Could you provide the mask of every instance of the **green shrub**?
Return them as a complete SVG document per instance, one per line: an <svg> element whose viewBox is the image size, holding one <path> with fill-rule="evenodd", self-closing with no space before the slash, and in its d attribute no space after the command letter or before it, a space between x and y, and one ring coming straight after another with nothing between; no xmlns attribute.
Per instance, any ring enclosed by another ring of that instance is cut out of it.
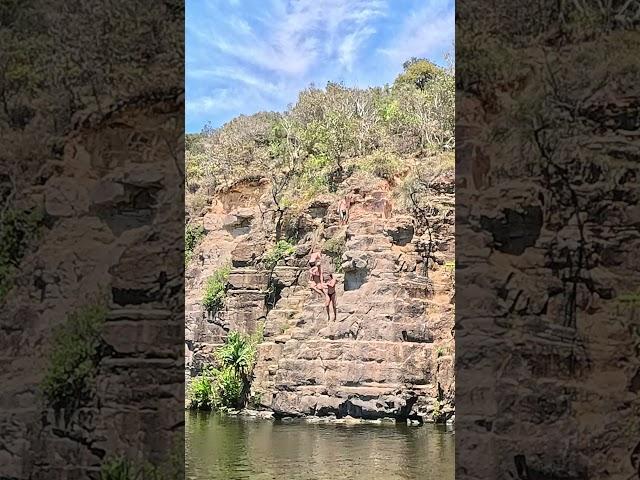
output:
<svg viewBox="0 0 640 480"><path fill-rule="evenodd" d="M14 284L13 279L21 260L26 253L29 246L33 240L37 238L42 224L43 214L40 210L21 210L9 209L4 214L0 230L0 302L2 302Z"/></svg>
<svg viewBox="0 0 640 480"><path fill-rule="evenodd" d="M72 412L91 398L99 363L104 354L105 344L101 336L106 316L106 309L101 303L85 307L69 315L65 323L54 330L48 366L41 387L48 406L52 407L57 412L64 408L67 422Z"/></svg>
<svg viewBox="0 0 640 480"><path fill-rule="evenodd" d="M193 409L204 410L212 410L218 403L216 396L214 380L210 374L203 374L192 379L189 388L189 407Z"/></svg>
<svg viewBox="0 0 640 480"><path fill-rule="evenodd" d="M265 267L269 270L273 269L279 262L288 256L293 254L295 251L295 247L288 241L284 240L280 240L268 251L263 255L262 262Z"/></svg>
<svg viewBox="0 0 640 480"><path fill-rule="evenodd" d="M197 245L206 233L204 226L200 224L196 225L190 224L185 227L185 264L188 264L190 260Z"/></svg>
<svg viewBox="0 0 640 480"><path fill-rule="evenodd" d="M235 331L229 333L224 345L217 350L216 355L217 360L225 367L230 367L241 377L247 378L251 371L255 358L256 351L254 342L251 337Z"/></svg>
<svg viewBox="0 0 640 480"><path fill-rule="evenodd" d="M323 246L322 251L330 257L331 257L337 274L342 272L342 257L346 249L346 241L344 232L339 232L331 238L326 241Z"/></svg>
<svg viewBox="0 0 640 480"><path fill-rule="evenodd" d="M178 478L184 478L184 454L175 443L169 458L157 465L152 464L149 462L135 462L123 456L109 457L101 464L99 475L99 480L174 480Z"/></svg>
<svg viewBox="0 0 640 480"><path fill-rule="evenodd" d="M245 382L243 379L231 365L223 365L218 370L209 364L203 368L203 372L198 376L192 379L189 387L188 398L188 404L190 409L204 410L212 410L222 408L237 408L241 407L243 395L245 388Z"/></svg>
<svg viewBox="0 0 640 480"><path fill-rule="evenodd" d="M100 474L100 480L134 480L141 479L141 469L136 467L131 461L123 457L110 458L101 465Z"/></svg>
<svg viewBox="0 0 640 480"><path fill-rule="evenodd" d="M230 272L230 266L225 266L218 270L210 277L208 279L206 284L204 296L202 302L203 307L208 311L211 312L219 311L223 306L227 283Z"/></svg>
<svg viewBox="0 0 640 480"><path fill-rule="evenodd" d="M244 404L249 391L252 372L255 364L258 343L262 340L263 324L260 324L256 332L252 336L233 331L229 333L224 345L217 350L215 355L219 368L208 365L204 367L202 373L191 381L188 396L189 408L193 409L208 410L220 408L241 408Z"/></svg>
<svg viewBox="0 0 640 480"><path fill-rule="evenodd" d="M366 157L357 164L361 170L365 171L385 180L390 181L399 173L402 167L402 162L399 156L391 152L377 151Z"/></svg>
<svg viewBox="0 0 640 480"><path fill-rule="evenodd" d="M240 408L242 405L243 392L245 387L243 380L231 366L226 366L216 372L216 395L219 400L219 405L228 408Z"/></svg>

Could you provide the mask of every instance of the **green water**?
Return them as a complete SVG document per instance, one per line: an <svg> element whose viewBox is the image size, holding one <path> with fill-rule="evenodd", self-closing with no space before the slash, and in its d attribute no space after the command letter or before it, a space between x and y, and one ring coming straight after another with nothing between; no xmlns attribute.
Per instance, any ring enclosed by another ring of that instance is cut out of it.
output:
<svg viewBox="0 0 640 480"><path fill-rule="evenodd" d="M295 480L397 480L401 479L450 480L454 479L454 436L451 427L428 425L417 427L389 424L376 425L368 424L361 425L286 423L248 418L228 417L200 412L186 412L186 480L268 480L272 479Z"/></svg>

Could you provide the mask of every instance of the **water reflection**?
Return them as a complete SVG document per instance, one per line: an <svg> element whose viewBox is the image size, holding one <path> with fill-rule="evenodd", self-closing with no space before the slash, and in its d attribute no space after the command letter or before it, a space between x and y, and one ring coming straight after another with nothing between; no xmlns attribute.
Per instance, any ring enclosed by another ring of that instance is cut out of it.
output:
<svg viewBox="0 0 640 480"><path fill-rule="evenodd" d="M421 427L408 427L404 425L363 425L284 423L253 419L227 417L200 412L186 412L186 479L191 480L261 480L276 479L309 480L343 479L392 480L401 479L448 480L454 478L454 437L451 431L443 426L426 425Z"/></svg>

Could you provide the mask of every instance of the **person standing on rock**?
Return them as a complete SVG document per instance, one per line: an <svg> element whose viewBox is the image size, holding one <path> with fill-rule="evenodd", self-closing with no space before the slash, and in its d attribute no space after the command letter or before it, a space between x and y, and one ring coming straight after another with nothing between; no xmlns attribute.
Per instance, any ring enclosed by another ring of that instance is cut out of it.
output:
<svg viewBox="0 0 640 480"><path fill-rule="evenodd" d="M341 201L338 207L338 211L340 220L340 225L345 225L348 223L349 215L349 211L351 204L351 195L346 195Z"/></svg>
<svg viewBox="0 0 640 480"><path fill-rule="evenodd" d="M328 281L324 282L326 295L325 302L325 306L327 313L327 321L331 321L330 312L330 306L332 306L334 317L334 321L337 321L336 295L335 289L337 281L333 274L329 273L328 275L329 279Z"/></svg>
<svg viewBox="0 0 640 480"><path fill-rule="evenodd" d="M325 302L327 296L325 287L323 283L323 275L321 261L321 253L316 251L311 254L309 262L310 266L310 274L309 285L312 290L316 292L325 297Z"/></svg>
<svg viewBox="0 0 640 480"><path fill-rule="evenodd" d="M309 261L310 266L319 265L321 268L321 254L319 251L315 251L311 253Z"/></svg>

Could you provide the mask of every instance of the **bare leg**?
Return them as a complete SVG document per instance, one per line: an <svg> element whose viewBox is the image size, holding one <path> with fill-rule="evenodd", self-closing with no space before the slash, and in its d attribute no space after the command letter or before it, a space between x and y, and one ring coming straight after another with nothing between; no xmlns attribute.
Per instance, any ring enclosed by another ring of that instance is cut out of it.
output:
<svg viewBox="0 0 640 480"><path fill-rule="evenodd" d="M325 296L324 303L324 305L326 309L327 317L327 321L331 320L330 319L330 303L331 301L329 295L325 292L323 292Z"/></svg>
<svg viewBox="0 0 640 480"><path fill-rule="evenodd" d="M331 303L332 303L334 315L334 321L337 321L337 311L335 299L335 296L334 296Z"/></svg>
<svg viewBox="0 0 640 480"><path fill-rule="evenodd" d="M309 285L310 289L315 292L321 295L321 296L325 296L325 292L314 283L310 281Z"/></svg>

